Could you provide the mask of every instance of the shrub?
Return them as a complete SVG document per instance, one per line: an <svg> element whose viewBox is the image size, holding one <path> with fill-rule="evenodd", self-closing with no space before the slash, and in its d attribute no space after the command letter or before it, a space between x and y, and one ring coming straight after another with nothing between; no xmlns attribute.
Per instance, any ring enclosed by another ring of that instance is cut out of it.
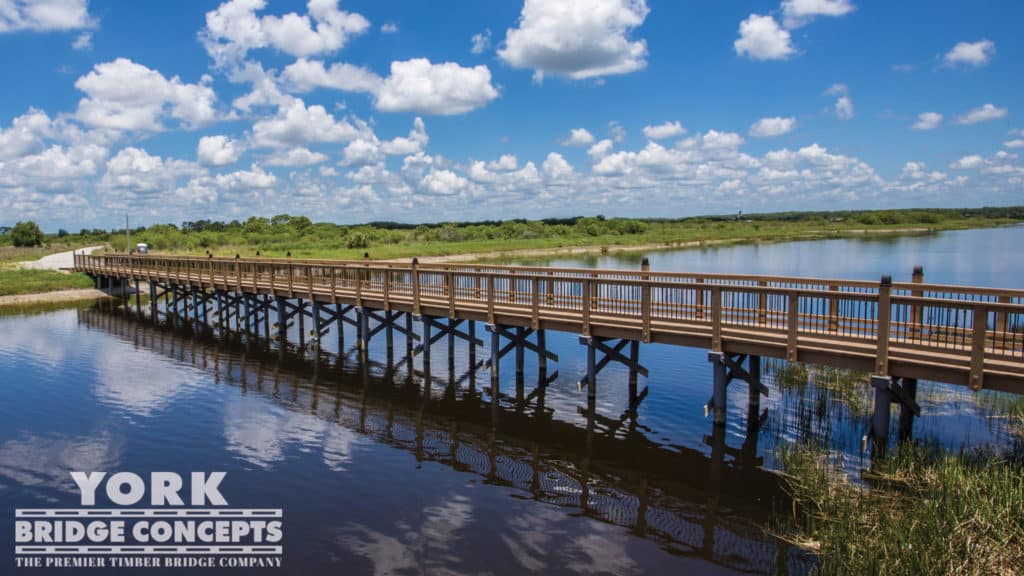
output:
<svg viewBox="0 0 1024 576"><path fill-rule="evenodd" d="M17 222L10 233L14 247L27 247L38 246L42 244L44 237L42 232L38 225L32 221L26 221L22 222Z"/></svg>

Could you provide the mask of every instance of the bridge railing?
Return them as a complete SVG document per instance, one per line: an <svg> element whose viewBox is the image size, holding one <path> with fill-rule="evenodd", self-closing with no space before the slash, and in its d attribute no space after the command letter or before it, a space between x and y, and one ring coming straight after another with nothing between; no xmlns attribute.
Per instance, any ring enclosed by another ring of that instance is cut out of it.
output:
<svg viewBox="0 0 1024 576"><path fill-rule="evenodd" d="M844 347L859 353L874 352L878 373L887 373L890 348L899 347L901 354L930 353L971 365L971 377L979 384L986 360L1024 363L1024 291L927 284L921 282L899 283L765 276L453 264L449 265L352 261L180 257L122 255L76 256L76 268L88 272L155 279L182 284L214 285L236 290L262 290L290 296L326 295L336 301L340 297L361 304L364 299L411 304L416 312L424 306L445 307L453 318L458 308L485 311L491 320L496 313L527 316L535 326L541 320L568 318L579 323L586 336L595 322L640 330L645 341L655 332L689 332L711 335L712 349L720 349L723 338L760 340L785 346L787 358L795 361L799 346Z"/></svg>

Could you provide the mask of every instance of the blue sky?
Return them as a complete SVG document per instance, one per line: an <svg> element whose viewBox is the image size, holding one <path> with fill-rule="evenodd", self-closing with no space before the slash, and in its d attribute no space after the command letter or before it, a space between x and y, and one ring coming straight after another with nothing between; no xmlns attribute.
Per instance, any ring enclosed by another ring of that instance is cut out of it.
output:
<svg viewBox="0 0 1024 576"><path fill-rule="evenodd" d="M146 2L65 0L0 0L0 208L5 220L37 219L46 229L117 226L127 213L138 224L287 213L345 223L373 220L429 221L581 215L682 217L695 214L815 209L1024 204L1021 44L1016 29L1024 18L1024 3L1008 1L942 2L929 1L798 0L707 2L655 0L511 0L502 2L369 0Z"/></svg>

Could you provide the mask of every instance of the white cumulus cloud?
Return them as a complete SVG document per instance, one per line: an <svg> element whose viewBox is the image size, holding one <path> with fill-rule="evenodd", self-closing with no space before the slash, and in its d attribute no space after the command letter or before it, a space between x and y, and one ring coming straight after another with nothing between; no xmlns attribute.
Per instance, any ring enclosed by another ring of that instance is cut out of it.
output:
<svg viewBox="0 0 1024 576"><path fill-rule="evenodd" d="M537 80L548 74L578 79L634 72L646 66L647 47L645 39L631 39L631 33L642 25L649 12L645 0L525 0L517 27L508 29L503 47L498 50L498 56L513 67L533 69Z"/></svg>
<svg viewBox="0 0 1024 576"><path fill-rule="evenodd" d="M948 166L952 169L964 170L965 169L973 169L978 168L984 165L984 159L979 155L970 155L962 157Z"/></svg>
<svg viewBox="0 0 1024 576"><path fill-rule="evenodd" d="M125 58L119 58L114 61L98 64L86 75L79 78L75 83L75 87L87 95L79 101L76 117L81 121L90 125L121 130L140 130L157 131L164 128L163 120L167 116L178 120L187 128L199 128L216 120L215 104L217 96L208 84L213 80L205 75L199 84L184 83L176 76L168 79L158 72Z"/></svg>
<svg viewBox="0 0 1024 576"><path fill-rule="evenodd" d="M758 60L785 60L797 51L792 44L790 32L780 27L772 16L753 14L741 22L739 30L740 37L734 43L734 51L741 56L746 56Z"/></svg>
<svg viewBox="0 0 1024 576"><path fill-rule="evenodd" d="M780 136L790 132L796 127L796 119L792 117L767 117L759 120L751 126L749 133L752 137L763 138L767 138Z"/></svg>
<svg viewBox="0 0 1024 576"><path fill-rule="evenodd" d="M291 12L280 16L272 15L260 16L255 13L264 9L266 5L266 0L229 0L206 14L206 24L200 35L206 50L218 65L227 65L240 62L249 50L271 47L290 55L299 57L334 52L344 47L351 38L366 32L370 25L369 21L360 14L344 11L339 8L337 0L309 0L306 14Z"/></svg>
<svg viewBox="0 0 1024 576"><path fill-rule="evenodd" d="M643 133L645 137L651 140L657 140L675 137L686 133L685 128L677 121L670 121L659 125L648 125L643 128Z"/></svg>
<svg viewBox="0 0 1024 576"><path fill-rule="evenodd" d="M957 118L957 124L966 125L999 119L1007 116L1008 112L1007 108L1001 108L989 103L969 111Z"/></svg>
<svg viewBox="0 0 1024 576"><path fill-rule="evenodd" d="M266 164L270 166L307 166L321 163L327 160L327 156L320 152L315 152L305 147L300 146L284 150L279 150L269 156L266 160Z"/></svg>
<svg viewBox="0 0 1024 576"><path fill-rule="evenodd" d="M300 58L295 62L285 67L280 75L285 88L292 92L308 92L316 88L322 87L353 92L363 92L376 93L383 81L379 76L366 68L340 62L334 63L326 68L323 61Z"/></svg>
<svg viewBox="0 0 1024 576"><path fill-rule="evenodd" d="M994 42L985 39L975 42L958 42L944 57L945 63L949 65L968 65L978 67L987 65L995 54L996 50Z"/></svg>
<svg viewBox="0 0 1024 576"><path fill-rule="evenodd" d="M88 0L0 0L0 33L24 30L38 31L71 30L95 27L97 21L88 14Z"/></svg>
<svg viewBox="0 0 1024 576"><path fill-rule="evenodd" d="M320 105L306 106L299 98L294 98L288 105L282 106L275 116L257 121L252 128L252 143L258 147L276 147L306 145L313 143L334 143L352 140L360 136L365 130L356 126L346 120L337 120Z"/></svg>
<svg viewBox="0 0 1024 576"><path fill-rule="evenodd" d="M491 83L491 71L485 66L464 67L452 62L434 64L424 57L409 60L391 62L391 73L386 79L377 94L376 106L380 111L397 112L411 111L429 114L452 115L465 113L483 107L498 96L498 91Z"/></svg>
<svg viewBox="0 0 1024 576"><path fill-rule="evenodd" d="M200 164L207 166L221 166L235 163L244 151L244 145L223 135L216 135L214 136L205 136L199 139L197 150L197 158Z"/></svg>
<svg viewBox="0 0 1024 576"><path fill-rule="evenodd" d="M476 54L481 54L489 48L491 43L491 30L487 27L483 32L475 34L471 37L471 53Z"/></svg>
<svg viewBox="0 0 1024 576"><path fill-rule="evenodd" d="M848 0L784 0L781 5L784 25L790 29L799 28L809 23L818 16L826 16L837 17L847 14L855 9L853 3Z"/></svg>
<svg viewBox="0 0 1024 576"><path fill-rule="evenodd" d="M594 136L589 131L584 128L576 128L571 130L570 131L569 136L560 143L564 146L589 146L593 144L595 140Z"/></svg>
<svg viewBox="0 0 1024 576"><path fill-rule="evenodd" d="M935 129L940 125L943 119L943 115L935 112L925 112L918 115L918 120L913 124L912 129L922 131Z"/></svg>

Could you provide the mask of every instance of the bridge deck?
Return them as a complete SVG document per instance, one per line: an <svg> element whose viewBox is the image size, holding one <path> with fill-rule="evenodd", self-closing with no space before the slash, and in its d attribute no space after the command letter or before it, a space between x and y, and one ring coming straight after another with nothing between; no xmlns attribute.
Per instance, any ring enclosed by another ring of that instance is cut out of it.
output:
<svg viewBox="0 0 1024 576"><path fill-rule="evenodd" d="M705 348L714 351L760 355L868 371L876 374L931 380L1024 394L1024 291L915 283L895 283L764 276L479 265L425 265L386 262L105 255L95 256L76 255L75 270L97 275L304 299L511 326L525 326L580 334Z"/></svg>

